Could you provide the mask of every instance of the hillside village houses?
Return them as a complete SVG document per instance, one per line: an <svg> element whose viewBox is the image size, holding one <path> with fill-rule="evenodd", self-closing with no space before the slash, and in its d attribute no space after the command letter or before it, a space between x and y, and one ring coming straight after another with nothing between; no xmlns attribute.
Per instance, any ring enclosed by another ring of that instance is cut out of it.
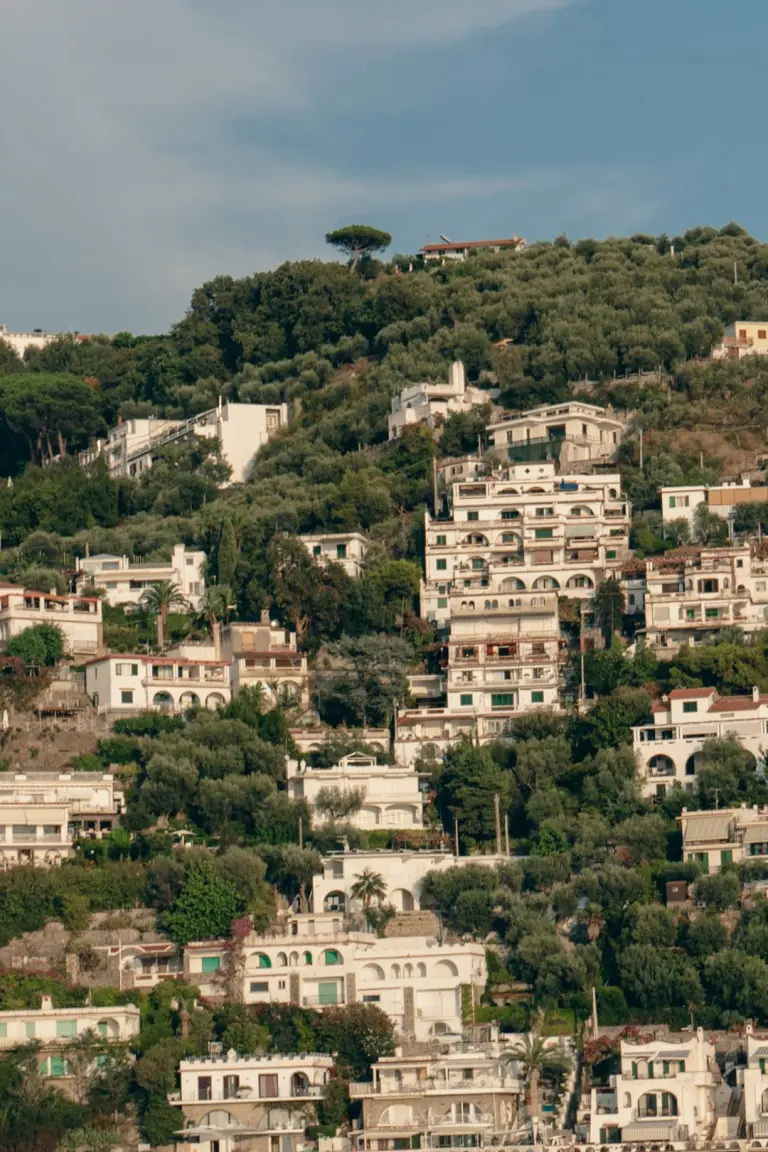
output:
<svg viewBox="0 0 768 1152"><path fill-rule="evenodd" d="M274 707L278 702L309 706L309 676L307 656L297 650L296 634L270 619L269 613L264 611L259 622L233 622L220 626L219 658L229 663L232 695L236 697L243 687L261 685L266 707Z"/></svg>
<svg viewBox="0 0 768 1152"><path fill-rule="evenodd" d="M680 825L683 843L683 861L698 863L704 873L713 874L718 873L724 865L744 863L756 858L765 858L768 854L768 811L744 805L738 808L697 811L690 811L684 808L677 821Z"/></svg>
<svg viewBox="0 0 768 1152"><path fill-rule="evenodd" d="M200 988L201 995L214 999L233 994L247 1004L276 1002L316 1008L355 1003L377 1004L390 1018L399 1034L421 1041L450 1032L461 1033L465 1010L481 996L487 977L485 947L479 942L441 943L427 936L379 937L369 932L345 931L342 915L314 913L294 915L268 935L251 934L244 942L242 956L235 971L227 962L232 942L221 940L192 942L184 948L184 977Z"/></svg>
<svg viewBox="0 0 768 1152"><path fill-rule="evenodd" d="M105 458L111 476L137 478L152 466L154 453L161 448L186 441L195 436L217 439L222 455L232 470L229 483L241 483L246 481L255 453L289 423L289 410L286 404L267 405L231 403L220 399L218 406L182 421L151 418L125 420L109 431L107 439L98 441L87 451L80 454L79 461L84 467L101 457Z"/></svg>
<svg viewBox="0 0 768 1152"><path fill-rule="evenodd" d="M712 486L696 485L686 485L662 487L660 491L663 524L667 526L674 521L684 520L693 529L697 509L703 504L709 511L729 523L730 526L737 507L743 504L768 502L768 487L751 485L749 480L745 479Z"/></svg>
<svg viewBox="0 0 768 1152"><path fill-rule="evenodd" d="M576 472L585 464L605 465L614 460L619 446L628 429L627 417L619 417L613 410L600 407L581 400L575 400L555 405L541 405L514 415L505 415L499 420L488 425L487 432L491 446L513 463L532 463L550 460L558 462L560 473Z"/></svg>
<svg viewBox="0 0 768 1152"><path fill-rule="evenodd" d="M402 436L406 428L422 422L432 428L437 428L451 415L459 413L469 413L475 408L489 403L498 396L498 390L488 390L466 385L464 365L461 361L456 361L449 367L448 383L426 382L409 385L393 398L388 423L390 441Z"/></svg>
<svg viewBox="0 0 768 1152"><path fill-rule="evenodd" d="M110 654L93 659L85 663L85 688L98 714L129 714L149 710L177 713L194 706L216 709L223 707L231 698L230 666L229 661L168 655L124 654Z"/></svg>
<svg viewBox="0 0 768 1152"><path fill-rule="evenodd" d="M54 590L49 593L26 589L18 585L0 583L0 648L4 648L11 639L30 626L44 623L57 626L61 630L66 653L75 656L91 656L103 650L102 604L97 597L82 595L60 595Z"/></svg>
<svg viewBox="0 0 768 1152"><path fill-rule="evenodd" d="M117 826L119 817L125 809L125 797L122 789L112 775L83 772L65 773L28 772L0 775L0 869L22 865L53 866L74 855L74 841L76 837L100 839Z"/></svg>
<svg viewBox="0 0 768 1152"><path fill-rule="evenodd" d="M42 1077L65 1081L73 1077L73 1071L62 1049L87 1033L93 1033L96 1039L108 1043L127 1043L138 1035L140 1027L140 1009L131 1003L101 1007L86 1006L54 1009L51 996L43 995L40 1009L20 1008L0 1011L0 1051L15 1048L35 1041L41 1046L37 1056ZM68 1088L65 1082L59 1087Z"/></svg>
<svg viewBox="0 0 768 1152"><path fill-rule="evenodd" d="M286 780L288 795L295 800L304 799L312 811L313 821L321 824L332 822L332 817L319 801L330 795L358 797L360 808L344 818L351 826L362 829L383 828L423 828L424 797L420 787L418 774L411 768L396 764L378 763L375 756L354 753L341 758L337 764L329 768L313 768L304 761L286 760Z"/></svg>
<svg viewBox="0 0 768 1152"><path fill-rule="evenodd" d="M133 560L128 557L104 553L78 559L75 577L75 589L81 595L95 588L104 589L104 600L111 606L138 606L146 589L166 580L177 585L191 610L198 610L205 594L204 568L206 560L205 551L188 550L183 543L174 545L169 562L142 562ZM176 611L182 611L184 606L177 606Z"/></svg>
<svg viewBox="0 0 768 1152"><path fill-rule="evenodd" d="M652 705L653 723L633 727L633 746L644 795L650 797L662 795L677 784L686 791L693 792L705 742L713 738L721 739L733 734L739 742L753 757L756 764L762 763L768 746L768 696L761 695L756 687L750 696L720 696L713 687L676 689Z"/></svg>
<svg viewBox="0 0 768 1152"><path fill-rule="evenodd" d="M768 1035L764 1030L756 1032L752 1023L748 1022L746 1026L746 1066L740 1071L743 1082L742 1094L743 1102L744 1136L748 1139L767 1138L768 1134L768 1074L767 1070L768 1048Z"/></svg>
<svg viewBox="0 0 768 1152"><path fill-rule="evenodd" d="M168 1094L170 1104L181 1108L177 1140L191 1143L200 1152L232 1152L246 1141L249 1152L298 1152L306 1147L306 1128L316 1119L316 1103L333 1076L335 1067L333 1056L319 1053L279 1054L239 1056L233 1049L218 1055L192 1057L182 1060L179 1066L180 1090Z"/></svg>
<svg viewBox="0 0 768 1152"><path fill-rule="evenodd" d="M735 321L725 327L723 339L720 343L712 348L711 355L713 359L731 359L740 360L747 356L768 354L768 321Z"/></svg>
<svg viewBox="0 0 768 1152"><path fill-rule="evenodd" d="M301 535L299 538L313 557L321 564L332 562L339 563L350 578L357 578L362 575L365 557L368 545L367 537L357 532Z"/></svg>
<svg viewBox="0 0 768 1152"><path fill-rule="evenodd" d="M427 243L421 248L420 253L424 259L425 263L449 261L465 261L471 253L486 251L495 253L503 250L522 251L527 247L525 239L516 235L512 237L493 240L486 240L453 242L442 236L440 243Z"/></svg>

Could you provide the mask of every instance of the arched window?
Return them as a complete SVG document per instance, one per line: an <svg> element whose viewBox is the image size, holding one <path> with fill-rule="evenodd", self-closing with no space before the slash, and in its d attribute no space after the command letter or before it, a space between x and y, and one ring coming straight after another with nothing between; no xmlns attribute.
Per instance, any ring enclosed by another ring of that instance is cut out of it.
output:
<svg viewBox="0 0 768 1152"><path fill-rule="evenodd" d="M676 773L675 763L669 756L662 754L656 754L649 760L648 765L651 774L657 776L674 776Z"/></svg>
<svg viewBox="0 0 768 1152"><path fill-rule="evenodd" d="M303 954L304 965L311 965L313 961L312 960L312 953L306 950Z"/></svg>
<svg viewBox="0 0 768 1152"><path fill-rule="evenodd" d="M344 963L341 955L336 949L326 949L323 953L323 961L325 965L338 965Z"/></svg>
<svg viewBox="0 0 768 1152"><path fill-rule="evenodd" d="M413 973L413 968L410 963L406 963L403 968L403 977L408 978L412 977Z"/></svg>
<svg viewBox="0 0 768 1152"><path fill-rule="evenodd" d="M426 966L424 963L421 962L417 964L417 975L421 978L425 978L427 973Z"/></svg>
<svg viewBox="0 0 768 1152"><path fill-rule="evenodd" d="M435 967L435 976L442 976L449 975L454 977L458 976L458 969L455 963L449 960L439 960Z"/></svg>
<svg viewBox="0 0 768 1152"><path fill-rule="evenodd" d="M257 953L257 964L258 968L263 969L271 968L272 966L271 960L269 956L262 953Z"/></svg>
<svg viewBox="0 0 768 1152"><path fill-rule="evenodd" d="M276 963L278 967L284 967L288 966L287 957L285 953L279 952L276 958Z"/></svg>
<svg viewBox="0 0 768 1152"><path fill-rule="evenodd" d="M401 974L401 970L400 965L395 963L391 968L391 974L393 978L399 978Z"/></svg>

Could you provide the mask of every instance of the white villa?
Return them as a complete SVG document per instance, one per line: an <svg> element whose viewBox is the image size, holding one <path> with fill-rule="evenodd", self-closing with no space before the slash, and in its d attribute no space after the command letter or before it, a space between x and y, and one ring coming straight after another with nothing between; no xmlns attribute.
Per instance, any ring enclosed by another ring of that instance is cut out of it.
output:
<svg viewBox="0 0 768 1152"><path fill-rule="evenodd" d="M374 1003L389 1015L401 1035L419 1040L461 1030L468 988L470 1004L483 992L487 976L485 950L481 942L442 944L432 937L381 938L367 932L346 932L340 914L309 913L290 916L281 934L250 935L244 943L244 975L234 977L245 1004L279 1002L319 1008L348 1003ZM207 997L221 997L234 978L226 972L227 941L195 941L184 948L185 977Z"/></svg>
<svg viewBox="0 0 768 1152"><path fill-rule="evenodd" d="M558 461L561 473L577 470L584 464L605 464L613 460L627 429L626 418L618 418L615 411L577 400L561 404L542 405L515 415L506 415L500 420L489 425L487 429L491 444L505 454L510 461L531 463L544 460Z"/></svg>
<svg viewBox="0 0 768 1152"><path fill-rule="evenodd" d="M719 696L714 688L688 688L674 690L652 706L653 723L633 727L633 747L645 797L661 796L677 784L686 791L693 792L705 740L733 735L758 763L762 763L768 743L768 696L761 696L757 688L748 696Z"/></svg>
<svg viewBox="0 0 768 1152"><path fill-rule="evenodd" d="M307 706L309 701L309 673L306 655L298 651L295 633L270 620L268 612L263 612L260 622L234 622L222 626L220 632L220 658L231 665L232 694L236 697L243 687L261 684L266 704L270 707L284 701Z"/></svg>
<svg viewBox="0 0 768 1152"><path fill-rule="evenodd" d="M0 648L4 648L11 639L30 626L44 623L57 626L63 634L66 651L71 655L78 656L92 655L103 650L102 604L98 598L85 596L59 595L54 591L45 593L10 584L0 584Z"/></svg>
<svg viewBox="0 0 768 1152"><path fill-rule="evenodd" d="M368 543L366 536L356 532L346 533L318 534L303 535L299 538L316 561L321 564L333 562L340 564L350 578L359 578L362 574Z"/></svg>
<svg viewBox="0 0 768 1152"><path fill-rule="evenodd" d="M705 1039L703 1029L698 1028L695 1033L635 1043L621 1040L621 1072L612 1077L609 1089L597 1087L592 1089L589 1125L589 1142L593 1145L636 1142L665 1144L671 1142L709 1138L716 1119L715 1087L720 1078L716 1062L714 1045Z"/></svg>
<svg viewBox="0 0 768 1152"><path fill-rule="evenodd" d="M13 1048L32 1042L40 1043L39 1065L43 1077L67 1080L73 1076L72 1069L61 1049L87 1033L94 1033L96 1038L107 1042L126 1043L138 1035L140 1027L140 1009L132 1004L105 1007L54 1008L51 996L43 996L41 1009L17 1009L0 1011L0 1050Z"/></svg>
<svg viewBox="0 0 768 1152"><path fill-rule="evenodd" d="M752 486L747 479L738 483L734 482L714 486L692 485L662 487L659 491L661 496L662 518L665 526L676 520L683 520L693 529L696 511L703 503L708 511L726 521L730 520L738 506L743 504L768 502L768 487Z"/></svg>
<svg viewBox="0 0 768 1152"><path fill-rule="evenodd" d="M388 421L390 440L400 438L408 427L421 423L437 429L451 414L471 412L473 408L490 403L498 394L498 390L488 391L466 384L464 365L460 360L450 366L447 384L432 382L420 383L409 385L393 398L391 411Z"/></svg>
<svg viewBox="0 0 768 1152"><path fill-rule="evenodd" d="M712 359L734 359L739 360L747 356L768 354L768 321L735 321L725 327L723 339L720 344L713 347L711 353Z"/></svg>
<svg viewBox="0 0 768 1152"><path fill-rule="evenodd" d="M123 605L137 606L147 588L167 580L178 585L190 608L198 610L205 592L204 567L207 555L201 551L188 551L182 543L173 546L170 562L136 562L123 555L99 554L79 559L75 582L76 590L81 594L96 587L105 590L105 601L112 606Z"/></svg>
<svg viewBox="0 0 768 1152"><path fill-rule="evenodd" d="M768 856L768 811L743 806L739 808L699 811L689 811L684 808L678 819L683 837L683 861L688 862L697 862L705 873L712 874L719 872L723 865L733 863L737 864Z"/></svg>
<svg viewBox="0 0 768 1152"><path fill-rule="evenodd" d="M287 760L286 765L286 778L288 794L293 800L304 799L312 810L314 820L319 823L329 822L331 818L318 807L318 800L329 794L358 794L362 802L361 807L343 820L358 828L421 828L423 824L424 797L420 788L418 775L411 769L395 764L378 763L376 757L353 752L331 768L313 769L304 761Z"/></svg>
<svg viewBox="0 0 768 1152"><path fill-rule="evenodd" d="M119 817L125 810L125 798L122 789L111 774L33 772L0 775L0 868L5 869L20 865L53 866L74 854L73 842L76 837L100 839L117 826Z"/></svg>
<svg viewBox="0 0 768 1152"><path fill-rule="evenodd" d="M331 1055L314 1053L239 1056L232 1050L216 1056L183 1059L179 1065L180 1089L168 1096L170 1104L181 1108L179 1140L188 1142L201 1152L233 1152L244 1147L246 1139L249 1152L298 1152L305 1147L305 1131L316 1119L316 1103L334 1072L334 1060Z"/></svg>
<svg viewBox="0 0 768 1152"><path fill-rule="evenodd" d="M112 654L99 657L85 663L85 688L97 712L127 714L148 710L180 712L197 705L216 710L231 700L230 665L228 661L176 656L150 656L143 654Z"/></svg>
<svg viewBox="0 0 768 1152"><path fill-rule="evenodd" d="M287 404L265 405L237 404L220 401L218 406L185 420L147 419L131 419L119 424L109 432L107 440L98 442L90 449L80 455L80 463L85 466L101 456L105 456L111 476L137 478L152 466L154 453L160 448L188 440L193 436L216 438L220 444L223 457L233 470L229 483L242 483L247 479L254 456L278 431L289 424L289 413Z"/></svg>
<svg viewBox="0 0 768 1152"><path fill-rule="evenodd" d="M747 1139L768 1138L768 1073L767 1069L768 1051L768 1035L765 1031L755 1032L752 1023L748 1022L746 1026L746 1066L743 1070L743 1088L742 1092L745 1127L745 1135Z"/></svg>

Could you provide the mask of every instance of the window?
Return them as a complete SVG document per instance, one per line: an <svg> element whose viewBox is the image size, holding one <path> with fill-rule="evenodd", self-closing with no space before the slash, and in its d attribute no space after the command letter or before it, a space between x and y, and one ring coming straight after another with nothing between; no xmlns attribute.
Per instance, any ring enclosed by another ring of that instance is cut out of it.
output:
<svg viewBox="0 0 768 1152"><path fill-rule="evenodd" d="M25 1024L25 1034L27 1038L35 1038L35 1021L26 1021Z"/></svg>
<svg viewBox="0 0 768 1152"><path fill-rule="evenodd" d="M258 956L258 967L261 969L267 968L271 968L272 966L270 957L268 955L259 953Z"/></svg>
<svg viewBox="0 0 768 1152"><path fill-rule="evenodd" d="M134 700L134 694L133 690L129 690L121 689L121 704L133 704Z"/></svg>
<svg viewBox="0 0 768 1152"><path fill-rule="evenodd" d="M278 990L285 990L288 983L284 980L279 980L278 983Z"/></svg>
<svg viewBox="0 0 768 1152"><path fill-rule="evenodd" d="M472 570L483 570L485 563L483 559L476 557L472 559Z"/></svg>
<svg viewBox="0 0 768 1152"><path fill-rule="evenodd" d="M57 1038L72 1038L77 1036L77 1022L75 1021L58 1020L56 1023L56 1034Z"/></svg>
<svg viewBox="0 0 768 1152"><path fill-rule="evenodd" d="M321 556L321 545L316 544L312 546L312 556Z"/></svg>
<svg viewBox="0 0 768 1152"><path fill-rule="evenodd" d="M469 511L467 515L467 521L479 521L479 511Z"/></svg>
<svg viewBox="0 0 768 1152"><path fill-rule="evenodd" d="M608 549L606 552L606 559L616 559L616 549Z"/></svg>
<svg viewBox="0 0 768 1152"><path fill-rule="evenodd" d="M436 567L437 571L447 571L447 560L444 558L438 558L436 561Z"/></svg>
<svg viewBox="0 0 768 1152"><path fill-rule="evenodd" d="M520 518L520 514L518 510L512 509L504 509L501 513L501 519L507 521Z"/></svg>
<svg viewBox="0 0 768 1152"><path fill-rule="evenodd" d="M672 509L676 508L676 497L674 496L670 496L669 499L669 505L670 509Z"/></svg>
<svg viewBox="0 0 768 1152"><path fill-rule="evenodd" d="M106 1021L100 1021L97 1026L97 1030L100 1036L105 1039L108 1038L108 1026Z"/></svg>
<svg viewBox="0 0 768 1152"><path fill-rule="evenodd" d="M448 606L448 601L447 597L439 597L437 601L437 605L438 609L446 609Z"/></svg>
<svg viewBox="0 0 768 1152"><path fill-rule="evenodd" d="M43 1076L49 1076L53 1078L69 1076L71 1073L69 1065L65 1058L58 1056L52 1056L41 1063L41 1072Z"/></svg>
<svg viewBox="0 0 768 1152"><path fill-rule="evenodd" d="M269 988L268 982L264 981L250 982L250 991L253 993L267 993Z"/></svg>
<svg viewBox="0 0 768 1152"><path fill-rule="evenodd" d="M45 837L61 836L61 825L43 825L43 831Z"/></svg>
<svg viewBox="0 0 768 1152"><path fill-rule="evenodd" d="M766 340L766 329L758 329L757 335L758 339L762 340Z"/></svg>
<svg viewBox="0 0 768 1152"><path fill-rule="evenodd" d="M534 530L534 535L535 539L552 539L554 531L552 528L538 528Z"/></svg>
<svg viewBox="0 0 768 1152"><path fill-rule="evenodd" d="M535 510L535 517L549 517L553 516L554 512L553 507L537 507Z"/></svg>
<svg viewBox="0 0 768 1152"><path fill-rule="evenodd" d="M381 998L379 994L364 994L362 997L362 1003L379 1003Z"/></svg>
<svg viewBox="0 0 768 1152"><path fill-rule="evenodd" d="M544 703L544 695L543 691L531 691L531 699L532 703Z"/></svg>
<svg viewBox="0 0 768 1152"><path fill-rule="evenodd" d="M324 954L324 961L326 965L336 965L342 963L341 955L335 949L327 949Z"/></svg>
<svg viewBox="0 0 768 1152"><path fill-rule="evenodd" d="M736 563L736 567L739 568L743 568L744 563L742 559L738 559Z"/></svg>
<svg viewBox="0 0 768 1152"><path fill-rule="evenodd" d="M338 544L336 547L336 555L337 559L347 559L347 546L344 544Z"/></svg>
<svg viewBox="0 0 768 1152"><path fill-rule="evenodd" d="M303 955L303 960L305 965L312 965L312 956L311 952L307 951Z"/></svg>
<svg viewBox="0 0 768 1152"><path fill-rule="evenodd" d="M202 957L201 964L201 971L204 973L210 973L219 971L221 966L221 957L217 956L210 956L206 957Z"/></svg>
<svg viewBox="0 0 768 1152"><path fill-rule="evenodd" d="M277 1098L279 1094L278 1089L278 1078L277 1074L259 1074L259 1098Z"/></svg>
<svg viewBox="0 0 768 1152"><path fill-rule="evenodd" d="M470 694L460 694L460 706L471 706L473 702L473 694L469 693Z"/></svg>
<svg viewBox="0 0 768 1152"><path fill-rule="evenodd" d="M719 616L719 610L716 608L705 608L705 618L710 619L717 619Z"/></svg>
<svg viewBox="0 0 768 1152"><path fill-rule="evenodd" d="M138 664L122 662L118 662L115 667L116 675L134 676L138 676Z"/></svg>
<svg viewBox="0 0 768 1152"><path fill-rule="evenodd" d="M698 710L698 703L695 701L685 701L683 704L683 713L696 713Z"/></svg>
<svg viewBox="0 0 768 1152"><path fill-rule="evenodd" d="M491 707L513 707L513 694L509 693L492 693L491 698Z"/></svg>
<svg viewBox="0 0 768 1152"><path fill-rule="evenodd" d="M339 989L338 984L335 980L334 982L319 982L319 1005L336 1005L339 1001Z"/></svg>
<svg viewBox="0 0 768 1152"><path fill-rule="evenodd" d="M444 535L436 535L436 546L446 546L447 542L447 536L443 534Z"/></svg>
<svg viewBox="0 0 768 1152"><path fill-rule="evenodd" d="M4 1021L0 1023L0 1038L7 1038L7 1023Z"/></svg>

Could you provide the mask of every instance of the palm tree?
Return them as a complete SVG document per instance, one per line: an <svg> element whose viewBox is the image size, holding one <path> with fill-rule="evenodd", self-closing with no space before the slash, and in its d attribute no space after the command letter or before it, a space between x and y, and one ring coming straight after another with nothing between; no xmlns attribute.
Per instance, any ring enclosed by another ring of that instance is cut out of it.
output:
<svg viewBox="0 0 768 1152"><path fill-rule="evenodd" d="M588 903L581 911L579 915L579 921L585 926L588 939L590 943L594 942L598 939L605 924L605 917L600 904Z"/></svg>
<svg viewBox="0 0 768 1152"><path fill-rule="evenodd" d="M540 1114L539 1085L542 1074L548 1073L555 1074L562 1073L568 1070L569 1062L562 1054L546 1047L546 1040L539 1032L536 1024L532 1032L524 1036L521 1042L504 1054L502 1058L505 1063L518 1062L523 1070L525 1083L529 1091L529 1109L534 1142L536 1142Z"/></svg>
<svg viewBox="0 0 768 1152"><path fill-rule="evenodd" d="M189 605L182 592L181 586L172 581L162 580L146 588L141 597L140 602L141 606L157 617L158 646L162 649L165 645L168 613L173 607L185 608Z"/></svg>
<svg viewBox="0 0 768 1152"><path fill-rule="evenodd" d="M366 868L356 876L354 881L350 888L350 892L353 898L361 902L364 908L366 919L370 928L370 920L369 916L371 906L374 901L381 902L386 894L387 886L381 874Z"/></svg>
<svg viewBox="0 0 768 1152"><path fill-rule="evenodd" d="M216 650L216 659L221 659L219 626L222 621L226 622L233 607L233 592L227 585L213 585L207 587L202 599L198 610L200 618L207 624Z"/></svg>

